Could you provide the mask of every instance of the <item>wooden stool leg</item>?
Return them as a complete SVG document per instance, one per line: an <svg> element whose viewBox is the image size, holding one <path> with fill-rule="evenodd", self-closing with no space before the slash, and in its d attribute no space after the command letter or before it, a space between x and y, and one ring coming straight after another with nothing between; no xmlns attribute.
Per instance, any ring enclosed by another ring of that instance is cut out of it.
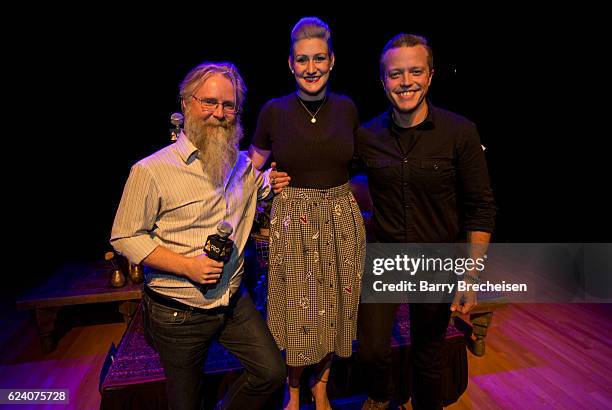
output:
<svg viewBox="0 0 612 410"><path fill-rule="evenodd" d="M470 315L470 320L472 324L473 328L473 332L475 339L471 350L473 354L479 357L483 356L485 353L485 341L487 330L490 325L492 320L493 312L486 312L482 313L475 313Z"/></svg>
<svg viewBox="0 0 612 410"><path fill-rule="evenodd" d="M40 337L42 352L46 354L52 352L58 346L54 336L55 322L59 308L43 308L34 310L34 316Z"/></svg>
<svg viewBox="0 0 612 410"><path fill-rule="evenodd" d="M121 314L122 312L124 319L125 323L129 324L130 321L136 311L138 307L139 303L138 301L128 300L127 301L121 302L118 309Z"/></svg>

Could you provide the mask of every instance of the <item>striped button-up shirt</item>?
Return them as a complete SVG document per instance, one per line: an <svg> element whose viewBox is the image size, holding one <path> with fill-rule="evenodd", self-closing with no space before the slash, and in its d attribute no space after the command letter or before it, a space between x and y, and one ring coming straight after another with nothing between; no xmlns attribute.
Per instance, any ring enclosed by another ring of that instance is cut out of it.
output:
<svg viewBox="0 0 612 410"><path fill-rule="evenodd" d="M198 159L198 150L183 133L175 143L136 163L132 168L117 211L111 233L111 243L115 250L133 263L139 263L159 245L181 255L192 257L203 253L203 247L208 236L217 233L217 224L225 219L235 229L230 237L235 245L231 258L224 266L220 282L203 293L201 287L184 277L152 269L145 269L145 278L148 285L157 292L191 306L206 308L228 305L230 296L238 289L244 268L244 250L251 228L256 209L256 201L270 195L271 190L268 173L260 174L253 166L245 152L240 152L234 166L223 187L214 187Z"/></svg>

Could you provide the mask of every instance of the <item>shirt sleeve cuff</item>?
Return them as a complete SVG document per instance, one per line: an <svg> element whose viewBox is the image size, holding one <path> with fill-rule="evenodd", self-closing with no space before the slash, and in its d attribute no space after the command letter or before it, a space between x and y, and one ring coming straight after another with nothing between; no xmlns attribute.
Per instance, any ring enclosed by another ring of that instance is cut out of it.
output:
<svg viewBox="0 0 612 410"><path fill-rule="evenodd" d="M121 255L127 258L131 263L138 264L156 249L155 248L159 245L151 238L147 234L134 237L118 239L111 241L113 248Z"/></svg>
<svg viewBox="0 0 612 410"><path fill-rule="evenodd" d="M266 199L270 196L272 192L272 188L270 178L270 172L273 170L270 168L265 171L261 173L258 179L261 178L261 181L258 181L258 200Z"/></svg>

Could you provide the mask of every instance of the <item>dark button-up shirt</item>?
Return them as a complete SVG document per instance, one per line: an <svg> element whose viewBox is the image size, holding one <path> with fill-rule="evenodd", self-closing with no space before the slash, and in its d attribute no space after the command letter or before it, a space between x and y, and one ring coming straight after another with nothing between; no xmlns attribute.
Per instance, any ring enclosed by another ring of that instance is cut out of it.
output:
<svg viewBox="0 0 612 410"><path fill-rule="evenodd" d="M428 115L422 123L410 128L400 128L392 119L391 111L386 112L363 125L358 131L357 140L358 157L365 163L373 205L372 232L375 240L382 242L402 242L419 243L454 242L458 240L462 230L492 232L494 226L495 208L485 157L475 124L463 117L435 107L429 103Z"/></svg>

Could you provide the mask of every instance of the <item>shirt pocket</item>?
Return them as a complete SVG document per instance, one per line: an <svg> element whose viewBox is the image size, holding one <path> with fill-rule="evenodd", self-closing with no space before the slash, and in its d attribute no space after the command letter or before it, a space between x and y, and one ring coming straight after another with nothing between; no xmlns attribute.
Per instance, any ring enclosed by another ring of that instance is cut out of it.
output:
<svg viewBox="0 0 612 410"><path fill-rule="evenodd" d="M455 180L455 169L451 159L443 159L429 158L427 159L409 159L409 176L412 181L414 187L434 196L446 196L454 192Z"/></svg>
<svg viewBox="0 0 612 410"><path fill-rule="evenodd" d="M366 160L366 164L368 172L369 183L378 186L382 186L391 185L399 180L399 172L391 159L383 158L371 158Z"/></svg>

